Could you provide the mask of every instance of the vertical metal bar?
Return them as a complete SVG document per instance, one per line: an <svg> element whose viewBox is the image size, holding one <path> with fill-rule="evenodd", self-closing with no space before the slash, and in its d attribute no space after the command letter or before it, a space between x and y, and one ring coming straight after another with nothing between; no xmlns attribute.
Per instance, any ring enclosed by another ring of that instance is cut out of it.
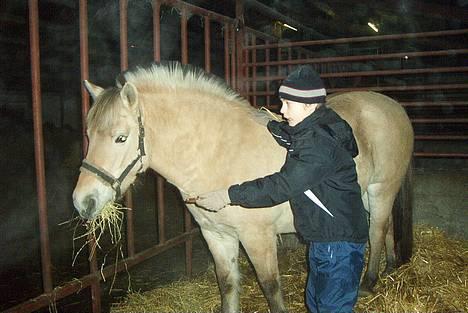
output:
<svg viewBox="0 0 468 313"><path fill-rule="evenodd" d="M236 19L238 23L236 31L237 31L236 37L236 41L237 69L237 88L241 95L243 94L243 82L244 78L243 63L243 58L244 28L244 0L236 0L235 8L236 12Z"/></svg>
<svg viewBox="0 0 468 313"><path fill-rule="evenodd" d="M291 61L292 59L292 51L291 47L288 47L288 61ZM290 63L288 66L289 73L290 72L292 67Z"/></svg>
<svg viewBox="0 0 468 313"><path fill-rule="evenodd" d="M238 51L236 51L236 39L235 26L230 26L230 34L231 32L230 39L230 46L232 47L231 52L231 79L230 77L231 82L231 86L233 89L237 89L237 82L236 75L237 71L236 64L236 57L237 53L241 53Z"/></svg>
<svg viewBox="0 0 468 313"><path fill-rule="evenodd" d="M211 72L211 39L210 37L211 29L210 25L211 21L209 17L205 15L204 20L204 33L205 53L205 71L207 72Z"/></svg>
<svg viewBox="0 0 468 313"><path fill-rule="evenodd" d="M266 106L269 107L270 105L270 97L269 93L270 89L270 85L271 81L269 80L270 74L270 67L271 66L267 65L265 69L266 83L266 90L267 94L266 99ZM268 64L270 62L270 50L268 47L265 52L265 62ZM269 40L264 43L269 44Z"/></svg>
<svg viewBox="0 0 468 313"><path fill-rule="evenodd" d="M165 181L163 177L156 173L156 184L157 212L158 234L159 244L164 244L166 240L165 225L165 198L164 187ZM161 0L154 0L153 5L153 33L154 55L154 61L159 62L161 61L161 40L160 42L161 35L160 16L161 4Z"/></svg>
<svg viewBox="0 0 468 313"><path fill-rule="evenodd" d="M53 287L51 268L51 259L48 229L47 208L46 183L45 178L45 167L43 142L42 113L40 71L40 56L39 33L39 25L38 0L29 0L29 24L30 46L31 72L32 94L32 106L33 116L34 138L36 177L38 204L40 232L41 262L42 270L43 286L44 292L51 292Z"/></svg>
<svg viewBox="0 0 468 313"><path fill-rule="evenodd" d="M241 69L240 69L243 73L242 77L246 79L242 79L242 86L241 84L240 86L241 82L239 82L238 89L244 94L249 96L245 97L248 98L249 102L252 103L253 96L249 94L250 90L250 87L251 83L245 78L249 78L250 72L250 66L246 66ZM248 49L244 49L238 53L242 53L243 55L242 59L247 65L249 62L249 55L250 51ZM244 39L243 46L248 46L249 44L250 34L246 33L245 35L244 33Z"/></svg>
<svg viewBox="0 0 468 313"><path fill-rule="evenodd" d="M87 15L88 11L87 6L87 0L79 0L79 16L80 38L80 64L81 80L83 81L89 79L89 61L88 38L88 20ZM82 116L83 148L83 155L86 156L88 147L88 140L86 134L86 118L89 108L89 96L83 84L81 87L82 107ZM92 312L96 313L101 312L101 294L100 283L97 278L91 285ZM96 273L98 270L96 254L93 253L89 262L90 268L90 272ZM93 249L93 245L95 245L95 238L90 235L88 248L90 253Z"/></svg>
<svg viewBox="0 0 468 313"><path fill-rule="evenodd" d="M153 3L153 40L154 52L153 50L154 56L154 61L159 62L160 62L161 58L161 44L160 40L161 36L160 15L161 5L161 1L159 0L154 0Z"/></svg>
<svg viewBox="0 0 468 313"><path fill-rule="evenodd" d="M183 8L181 16L181 60L182 64L188 64L189 59L188 52L188 35L187 22L188 18L187 9ZM186 272L188 276L192 276L192 260L193 242L192 237L186 241L185 246L185 254ZM191 215L186 207L184 210L184 216L185 232L189 232L192 228L192 224Z"/></svg>
<svg viewBox="0 0 468 313"><path fill-rule="evenodd" d="M223 28L224 34L224 61L225 79L228 85L229 84L230 84L230 35L230 28L229 24L225 23Z"/></svg>
<svg viewBox="0 0 468 313"><path fill-rule="evenodd" d="M253 99L253 106L256 107L257 107L257 86L256 79L257 69L256 65L257 59L257 51L258 50L254 49L251 51L252 55L252 62L253 66L252 71L252 77L253 79L252 83ZM252 35L251 40L251 44L254 45L256 44L256 36L254 35Z"/></svg>
<svg viewBox="0 0 468 313"><path fill-rule="evenodd" d="M157 203L158 223L158 232L159 244L164 244L166 240L165 227L165 201L164 184L165 182L163 178L158 174L157 173L156 184Z"/></svg>
<svg viewBox="0 0 468 313"><path fill-rule="evenodd" d="M120 57L121 71L124 71L128 69L128 0L119 0L119 7L120 15L119 13L120 29ZM134 219L133 210L127 210L127 221L126 225L127 233L127 252L129 257L133 257L135 255L134 234ZM125 195L125 203L127 207L134 208L133 199L131 189L129 188Z"/></svg>
<svg viewBox="0 0 468 313"><path fill-rule="evenodd" d="M181 63L184 64L188 64L188 40L187 19L187 9L183 7L181 14Z"/></svg>

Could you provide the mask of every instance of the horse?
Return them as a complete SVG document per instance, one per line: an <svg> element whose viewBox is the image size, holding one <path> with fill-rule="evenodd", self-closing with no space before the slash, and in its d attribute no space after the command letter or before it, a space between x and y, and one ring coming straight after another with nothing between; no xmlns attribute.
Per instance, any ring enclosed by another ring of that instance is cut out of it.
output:
<svg viewBox="0 0 468 313"><path fill-rule="evenodd" d="M185 67L176 62L168 65L154 65L145 68L141 67L123 74L124 82L117 82L116 86L105 89L86 81L84 83L94 102L87 116L87 130L89 145L73 195L74 207L84 219L92 219L98 215L105 204L118 198L134 181L137 175L150 168L162 175L168 182L176 186L185 200L205 192L225 188L233 184L267 175L279 170L285 160L286 151L275 142L265 126L265 113L261 113L219 79L200 70ZM413 146L413 131L408 117L400 104L386 96L372 92L350 92L327 97L327 104L349 123L353 130L360 153L355 159L364 204L370 215L370 255L367 269L361 284L361 289L370 293L378 278L380 254L385 243L386 250L387 271L391 271L396 265L393 231L392 206L409 167ZM272 312L287 312L282 296L277 258L277 234L295 232L292 213L288 202L270 208L248 209L237 206L229 206L216 213L205 210L192 203L186 205L196 221L214 259L223 312L239 312L240 276L238 266L239 247L241 243L255 269L258 280Z"/></svg>

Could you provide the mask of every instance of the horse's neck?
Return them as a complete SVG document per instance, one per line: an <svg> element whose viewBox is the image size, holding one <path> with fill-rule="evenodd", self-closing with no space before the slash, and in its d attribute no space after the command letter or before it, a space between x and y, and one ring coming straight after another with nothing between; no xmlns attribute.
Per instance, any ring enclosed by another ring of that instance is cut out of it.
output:
<svg viewBox="0 0 468 313"><path fill-rule="evenodd" d="M201 192L216 187L213 183L214 177L223 171L228 158L232 157L243 138L238 134L241 128L244 133L254 133L260 126L248 116L245 110L233 108L226 110L226 106L220 102L225 100L191 93L176 95L158 95L157 99L158 103L150 103L150 97L145 99L145 126L149 148L149 166L156 171L181 190L189 194Z"/></svg>

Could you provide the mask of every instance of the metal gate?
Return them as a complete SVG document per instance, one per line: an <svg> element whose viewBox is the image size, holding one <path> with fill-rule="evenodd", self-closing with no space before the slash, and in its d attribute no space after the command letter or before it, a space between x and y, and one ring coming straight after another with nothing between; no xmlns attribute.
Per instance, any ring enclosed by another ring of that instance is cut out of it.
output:
<svg viewBox="0 0 468 313"><path fill-rule="evenodd" d="M468 139L468 67L466 61L468 50L468 29L446 31L346 38L298 42L271 43L253 35L246 36L245 57L241 74L245 75L243 82L244 95L248 97L254 106L264 106L274 109L278 109L277 87L288 71L297 64L310 64L318 71L325 82L328 93L368 90L384 93L399 101L409 114L415 131L416 149L414 157L451 158L468 158L466 143ZM452 149L445 147L437 150L431 149L433 144L451 143Z"/></svg>

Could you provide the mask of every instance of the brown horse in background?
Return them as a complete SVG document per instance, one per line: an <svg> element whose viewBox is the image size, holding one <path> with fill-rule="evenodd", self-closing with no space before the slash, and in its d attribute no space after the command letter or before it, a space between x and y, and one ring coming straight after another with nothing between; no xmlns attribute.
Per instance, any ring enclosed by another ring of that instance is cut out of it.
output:
<svg viewBox="0 0 468 313"><path fill-rule="evenodd" d="M188 70L176 62L168 66L158 66L126 72L125 85L104 89L86 82L86 85L95 101L88 115L89 149L73 195L75 207L83 218L94 218L106 203L114 200L134 182L136 175L149 167L158 172L179 189L184 199L209 191L215 190L278 171L284 162L286 151L277 144L259 120L265 117L219 80L197 70ZM353 129L360 152L355 160L364 203L370 214L370 259L361 287L365 291L371 291L378 277L378 268L382 247L386 246L387 271L396 265L393 232L392 207L408 168L413 148L413 131L409 120L402 106L386 96L371 92L352 92L328 97L328 105L350 124ZM288 201L275 207L259 209L247 209L237 206L227 207L217 213L206 211L192 204L187 205L198 224L213 256L221 295L223 312L239 312L239 271L238 266L239 242L244 247L256 271L257 276L272 312L287 312L281 292L277 256L277 234L294 232L293 218Z"/></svg>

